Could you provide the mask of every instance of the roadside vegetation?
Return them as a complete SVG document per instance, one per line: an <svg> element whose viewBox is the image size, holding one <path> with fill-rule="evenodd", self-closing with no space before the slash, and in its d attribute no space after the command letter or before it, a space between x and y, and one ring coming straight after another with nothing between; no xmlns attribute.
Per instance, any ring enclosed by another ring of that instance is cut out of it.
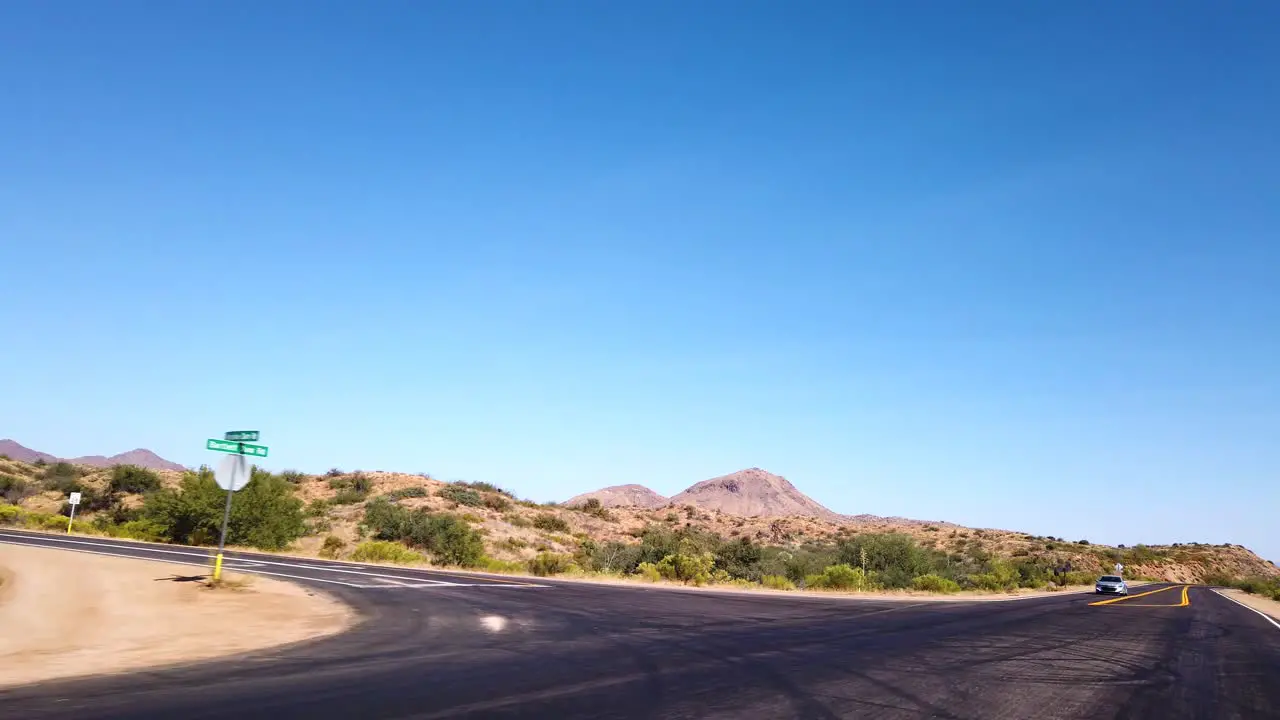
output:
<svg viewBox="0 0 1280 720"><path fill-rule="evenodd" d="M899 529L827 524L796 518L765 519L717 516L691 506L653 510L604 507L596 500L571 507L520 499L500 487L480 482L442 482L425 475L333 470L319 477L290 470L275 474L254 467L250 484L233 498L228 544L363 562L437 565L540 576L594 577L683 584L827 592L908 592L942 594L1050 589L1088 584L1121 562L1129 579L1158 578L1167 569L1273 598L1280 594L1280 575L1240 547L1198 544L1110 547L1082 540L922 523ZM0 524L60 532L67 528L66 493L82 492L73 532L206 546L217 543L225 497L208 468L183 473L157 472L136 467L86 468L63 463L29 464L0 459Z"/></svg>

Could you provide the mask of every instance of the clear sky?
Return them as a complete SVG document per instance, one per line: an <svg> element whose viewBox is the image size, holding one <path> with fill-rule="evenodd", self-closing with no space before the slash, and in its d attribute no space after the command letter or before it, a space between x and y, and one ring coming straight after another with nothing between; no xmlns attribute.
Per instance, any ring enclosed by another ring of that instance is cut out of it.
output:
<svg viewBox="0 0 1280 720"><path fill-rule="evenodd" d="M1280 3L1268 2L613 2L285 2L79 2L0 4L0 435L58 455L108 454L142 446L192 466L212 459L202 443L226 429L262 429L273 468L399 470L499 483L533 499L559 499L604 485L638 482L670 495L699 480L755 465L783 475L835 511L907 516L1117 543L1240 542L1280 561Z"/></svg>

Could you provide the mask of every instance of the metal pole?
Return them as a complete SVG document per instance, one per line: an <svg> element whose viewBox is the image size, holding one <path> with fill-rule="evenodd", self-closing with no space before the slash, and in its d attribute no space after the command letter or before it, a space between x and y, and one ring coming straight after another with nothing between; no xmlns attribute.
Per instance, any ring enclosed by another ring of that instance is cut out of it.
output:
<svg viewBox="0 0 1280 720"><path fill-rule="evenodd" d="M223 555L232 500L233 491L228 489L220 538L213 574L213 580L217 582L220 578L223 559Z"/></svg>
<svg viewBox="0 0 1280 720"><path fill-rule="evenodd" d="M67 534L70 534L72 530L72 526L74 519L75 512L77 505L72 503L69 519L68 525Z"/></svg>

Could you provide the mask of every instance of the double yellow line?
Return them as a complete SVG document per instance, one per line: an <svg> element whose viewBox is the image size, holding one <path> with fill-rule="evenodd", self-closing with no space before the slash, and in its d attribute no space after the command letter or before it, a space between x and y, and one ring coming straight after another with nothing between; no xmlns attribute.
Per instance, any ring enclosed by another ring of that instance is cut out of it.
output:
<svg viewBox="0 0 1280 720"><path fill-rule="evenodd" d="M1134 595L1124 596L1101 601L1094 602L1089 604L1091 606L1103 606L1143 597L1181 588L1181 602L1176 605L1152 605L1139 603L1135 606L1156 607L1184 607L1189 606L1189 586L1170 585L1170 586Z"/></svg>

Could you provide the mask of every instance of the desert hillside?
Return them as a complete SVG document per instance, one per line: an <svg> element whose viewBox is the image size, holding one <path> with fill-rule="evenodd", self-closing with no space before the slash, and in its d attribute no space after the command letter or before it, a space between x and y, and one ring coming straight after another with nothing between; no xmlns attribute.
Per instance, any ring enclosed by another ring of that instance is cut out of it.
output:
<svg viewBox="0 0 1280 720"><path fill-rule="evenodd" d="M254 483L237 496L237 503L268 503L273 512L233 511L234 542L269 549L367 561L415 561L547 574L568 571L674 576L686 580L785 585L930 588L940 589L1038 587L1055 581L1081 583L1123 561L1129 576L1183 582L1236 578L1279 578L1280 570L1239 545L1197 545L1113 547L1019 532L870 516L742 515L721 508L757 512L760 493L795 489L756 469L699 484L731 493L734 481L750 490L743 504L708 508L679 502L679 495L667 507L607 507L603 499L588 497L573 505L537 504L486 483L446 483L428 476L389 472L345 472L335 469L324 475L256 472ZM78 489L86 494L76 521L77 531L194 543L215 542L223 498L209 473L154 471L128 466L104 468L0 460L0 522L65 530L66 493Z"/></svg>
<svg viewBox="0 0 1280 720"><path fill-rule="evenodd" d="M636 484L627 484L607 487L572 497L562 504L571 507L579 506L590 500L597 500L604 508L625 507L631 507L649 509L663 507L669 504L669 499L644 486Z"/></svg>

